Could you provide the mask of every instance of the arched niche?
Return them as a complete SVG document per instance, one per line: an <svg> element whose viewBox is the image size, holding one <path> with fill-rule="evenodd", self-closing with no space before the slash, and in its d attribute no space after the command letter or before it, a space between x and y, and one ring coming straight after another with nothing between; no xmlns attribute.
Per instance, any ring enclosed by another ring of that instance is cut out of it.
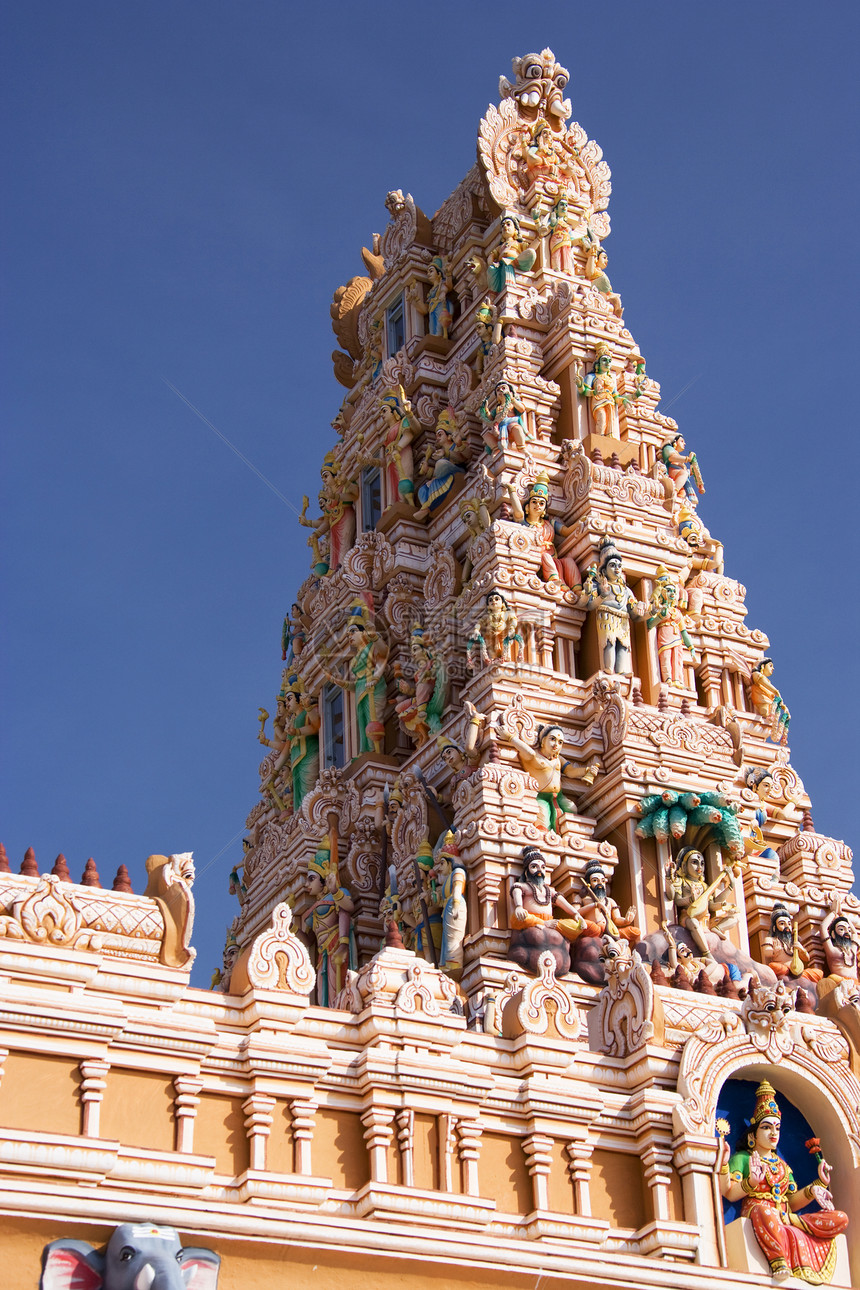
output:
<svg viewBox="0 0 860 1290"><path fill-rule="evenodd" d="M715 1120L723 1086L732 1076L752 1081L769 1080L777 1092L794 1105L807 1120L833 1170L831 1186L836 1207L848 1213L850 1223L847 1235L854 1284L860 1285L860 1083L850 1069L848 1043L834 1027L817 1019L806 1024L792 1023L792 1042L764 1052L741 1028L738 1020L734 1029L715 1024L702 1034L690 1036L682 1052L677 1088L682 1100L673 1112L676 1153L690 1147L702 1163L714 1161L716 1148ZM703 1216L707 1191L700 1187L690 1198ZM816 1170L810 1161L809 1176L797 1180L802 1185L810 1181ZM717 1230L722 1223L722 1213L713 1214Z"/></svg>

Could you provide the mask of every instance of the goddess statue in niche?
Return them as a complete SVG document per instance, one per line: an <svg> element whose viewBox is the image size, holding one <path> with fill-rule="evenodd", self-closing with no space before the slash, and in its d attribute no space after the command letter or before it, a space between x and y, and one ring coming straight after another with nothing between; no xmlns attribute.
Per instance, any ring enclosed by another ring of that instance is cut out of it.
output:
<svg viewBox="0 0 860 1290"><path fill-rule="evenodd" d="M556 551L556 538L568 536L574 529L574 525L566 525L558 520L550 520L547 515L549 503L549 477L543 470L538 475L523 505L511 483L505 485L514 519L531 531L534 545L540 553L540 568L542 578L548 583L560 581L570 588L579 587L581 583L580 572L575 560L570 556L559 556Z"/></svg>
<svg viewBox="0 0 860 1290"><path fill-rule="evenodd" d="M452 313L449 305L448 292L452 290L453 282L451 271L442 256L434 256L428 266L428 274L430 281L426 302L417 283L413 280L410 284L407 295L410 301L419 313L428 318L428 331L430 335L440 337L447 340L452 321Z"/></svg>
<svg viewBox="0 0 860 1290"><path fill-rule="evenodd" d="M486 271L489 286L497 293L516 281L517 272L526 273L532 269L536 260L536 253L521 232L519 221L512 215L504 215L501 220L500 229L500 242L491 254Z"/></svg>
<svg viewBox="0 0 860 1290"><path fill-rule="evenodd" d="M428 445L418 469L418 475L428 480L418 485L417 491L420 507L415 513L415 519L422 519L440 506L451 490L458 475L462 475L471 455L468 434L460 428L455 410L449 406L438 415L435 434L435 442Z"/></svg>
<svg viewBox="0 0 860 1290"><path fill-rule="evenodd" d="M630 617L642 618L647 611L645 605L638 601L626 583L621 557L611 538L605 538L601 545L596 566L588 571L583 586L583 596L587 609L597 609L597 630L602 669L607 672L622 675L632 675L632 662Z"/></svg>
<svg viewBox="0 0 860 1290"><path fill-rule="evenodd" d="M818 1178L803 1188L798 1188L791 1169L777 1151L780 1136L781 1114L772 1085L764 1079L757 1088L755 1108L748 1130L742 1133L738 1149L731 1156L727 1142L721 1139L717 1157L718 1184L722 1196L731 1201L742 1201L741 1216L751 1221L755 1237L768 1262L774 1280L782 1281L794 1276L814 1284L827 1283L832 1277L836 1262L835 1237L847 1229L848 1215L834 1209L828 1186L831 1169L819 1151L817 1139L810 1140L806 1147L815 1152L818 1165ZM819 1204L820 1210L807 1215L800 1214L813 1200Z"/></svg>
<svg viewBox="0 0 860 1290"><path fill-rule="evenodd" d="M363 601L357 600L350 607L346 629L347 645L350 656L347 670L336 673L328 669L328 649L322 642L318 649L322 672L327 680L342 689L354 691L356 698L356 712L360 753L372 751L382 752L385 732L383 720L386 698L385 668L388 658L388 647L375 630L369 608Z"/></svg>

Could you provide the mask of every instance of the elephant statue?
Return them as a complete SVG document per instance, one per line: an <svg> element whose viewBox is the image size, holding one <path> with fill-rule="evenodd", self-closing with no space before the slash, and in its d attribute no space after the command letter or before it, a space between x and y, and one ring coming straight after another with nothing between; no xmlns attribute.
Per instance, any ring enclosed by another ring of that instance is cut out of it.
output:
<svg viewBox="0 0 860 1290"><path fill-rule="evenodd" d="M43 1251L40 1290L217 1290L220 1256L209 1249L182 1246L175 1228L144 1222L123 1224L116 1228L103 1253L86 1242L65 1238L52 1241Z"/></svg>

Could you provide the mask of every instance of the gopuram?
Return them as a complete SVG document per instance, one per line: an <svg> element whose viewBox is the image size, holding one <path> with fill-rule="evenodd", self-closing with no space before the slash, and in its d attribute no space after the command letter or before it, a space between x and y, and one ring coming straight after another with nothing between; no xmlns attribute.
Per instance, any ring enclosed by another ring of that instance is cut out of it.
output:
<svg viewBox="0 0 860 1290"><path fill-rule="evenodd" d="M30 852L19 875L0 871L0 1172L8 1285L119 1290L349 1285L352 1290L392 1287L747 1287L860 1284L860 914L849 847L816 831L810 801L789 756L789 717L764 632L746 624L745 591L703 519L706 469L661 401L607 273L609 168L566 101L568 73L549 50L519 58L479 126L477 162L432 218L400 190L387 194L388 226L360 251L364 269L333 295L334 369L346 392L302 518L312 565L284 620L280 682L260 716L261 784L229 890L239 903L212 991L190 988L193 864L189 856L150 856L146 893L134 895L123 868L107 892L92 868L75 884L62 858L44 875Z"/></svg>

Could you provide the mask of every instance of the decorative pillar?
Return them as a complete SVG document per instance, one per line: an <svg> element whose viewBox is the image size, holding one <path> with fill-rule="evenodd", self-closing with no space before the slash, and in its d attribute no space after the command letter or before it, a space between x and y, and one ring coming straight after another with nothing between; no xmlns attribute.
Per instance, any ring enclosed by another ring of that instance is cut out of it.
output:
<svg viewBox="0 0 860 1290"><path fill-rule="evenodd" d="M635 920L638 927L643 928L648 927L651 920L646 904L645 889L645 881L641 862L639 858L639 841L635 833L637 821L632 818L625 821L625 827L631 897L635 910ZM664 881L663 872L658 872L657 877L658 892ZM662 858L658 850L658 858L662 864Z"/></svg>
<svg viewBox="0 0 860 1290"><path fill-rule="evenodd" d="M476 884L480 909L480 926L488 928L495 928L499 926L498 913L498 903L501 886L501 874L485 871L478 876Z"/></svg>
<svg viewBox="0 0 860 1290"><path fill-rule="evenodd" d="M250 1169L254 1171L264 1171L266 1167L267 1140L271 1132L273 1121L273 1111L276 1104L276 1098L253 1092L242 1105L245 1116L245 1127L249 1142Z"/></svg>
<svg viewBox="0 0 860 1290"><path fill-rule="evenodd" d="M441 1189L447 1193L452 1192L453 1186L452 1165L457 1138L457 1117L449 1114L439 1117L440 1168L441 1182Z"/></svg>
<svg viewBox="0 0 860 1290"><path fill-rule="evenodd" d="M462 1183L464 1193L468 1196L476 1197L480 1195L478 1173L478 1160L480 1152L483 1127L478 1120L464 1120L458 1121L457 1130L459 1141L459 1157L463 1171Z"/></svg>
<svg viewBox="0 0 860 1290"><path fill-rule="evenodd" d="M404 1186L414 1187L414 1111L409 1108L403 1108L396 1114L397 1140L400 1153L401 1171L401 1178Z"/></svg>
<svg viewBox="0 0 860 1290"><path fill-rule="evenodd" d="M536 1211L549 1211L548 1181L551 1165L552 1139L544 1134L534 1133L523 1139L523 1147L526 1155L527 1167L533 1183L533 1203Z"/></svg>
<svg viewBox="0 0 860 1290"><path fill-rule="evenodd" d="M713 1138L696 1138L686 1135L674 1141L674 1167L682 1180L684 1209L685 1215L694 1215L700 1232L698 1263L720 1267L721 1261L717 1231L717 1224L722 1221L716 1210L716 1193L714 1177L715 1145Z"/></svg>
<svg viewBox="0 0 860 1290"><path fill-rule="evenodd" d="M578 1139L567 1142L565 1152L568 1158L567 1172L573 1189L574 1203L574 1213L583 1217L592 1217L590 1194L590 1177L592 1166L593 1144Z"/></svg>
<svg viewBox="0 0 860 1290"><path fill-rule="evenodd" d="M188 1154L193 1152L193 1142L194 1124L200 1100L199 1094L204 1083L200 1078L180 1075L173 1080L176 1093L174 1104L174 1115L176 1123L175 1146L176 1151Z"/></svg>
<svg viewBox="0 0 860 1290"><path fill-rule="evenodd" d="M536 624L535 633L540 666L552 671L554 664L553 653L555 634L550 623L542 621Z"/></svg>
<svg viewBox="0 0 860 1290"><path fill-rule="evenodd" d="M393 1135L392 1123L396 1114L392 1108L380 1106L371 1106L361 1114L361 1120L365 1127L364 1139L367 1143L370 1160L371 1181L385 1183L388 1179L387 1162L387 1151Z"/></svg>
<svg viewBox="0 0 860 1290"><path fill-rule="evenodd" d="M291 1127L294 1149L294 1170L298 1175L312 1176L311 1148L315 1124L314 1114L318 1108L318 1102L308 1098L295 1098L290 1101Z"/></svg>
<svg viewBox="0 0 860 1290"><path fill-rule="evenodd" d="M107 1076L110 1066L108 1062L97 1059L85 1059L80 1062L79 1068L81 1073L80 1096L82 1111L81 1133L83 1137L96 1138L100 1137L100 1111L106 1086Z"/></svg>
<svg viewBox="0 0 860 1290"><path fill-rule="evenodd" d="M657 1143L649 1143L642 1152L641 1156L645 1177L651 1190L653 1210L653 1216L656 1221L670 1221L669 1195L673 1168L673 1154L670 1146Z"/></svg>

